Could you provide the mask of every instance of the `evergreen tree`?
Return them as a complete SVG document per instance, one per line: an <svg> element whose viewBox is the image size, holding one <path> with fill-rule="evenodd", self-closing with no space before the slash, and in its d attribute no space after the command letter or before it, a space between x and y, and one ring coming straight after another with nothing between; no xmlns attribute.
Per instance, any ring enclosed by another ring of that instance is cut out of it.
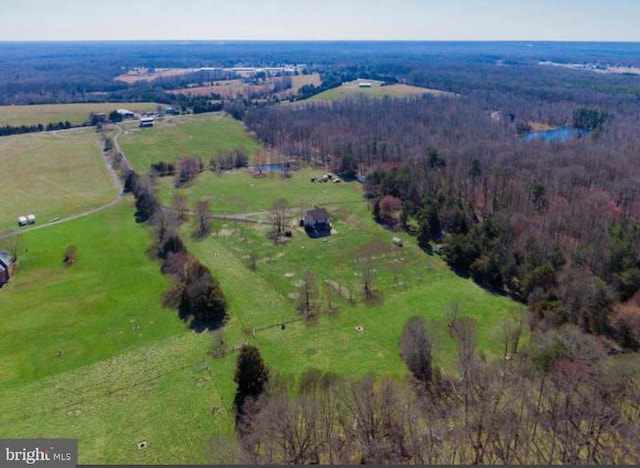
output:
<svg viewBox="0 0 640 468"><path fill-rule="evenodd" d="M268 371L258 349L254 346L245 344L242 347L238 356L234 380L237 384L237 388L234 400L234 405L236 412L236 424L243 413L243 408L248 400L255 401L263 392L268 381Z"/></svg>

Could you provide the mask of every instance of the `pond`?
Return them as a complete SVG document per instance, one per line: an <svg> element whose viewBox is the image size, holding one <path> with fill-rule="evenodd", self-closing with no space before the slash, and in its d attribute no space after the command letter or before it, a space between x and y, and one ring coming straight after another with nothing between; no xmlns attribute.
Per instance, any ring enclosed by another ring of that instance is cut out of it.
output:
<svg viewBox="0 0 640 468"><path fill-rule="evenodd" d="M263 172L284 172L285 168L290 171L299 169L299 167L296 163L292 162L287 162L283 163L270 163L262 165L252 165L248 168L255 170L259 170Z"/></svg>
<svg viewBox="0 0 640 468"><path fill-rule="evenodd" d="M581 138L590 134L590 131L571 127L560 127L560 128L544 131L532 132L522 137L523 141L543 140L549 142L566 142L575 138Z"/></svg>

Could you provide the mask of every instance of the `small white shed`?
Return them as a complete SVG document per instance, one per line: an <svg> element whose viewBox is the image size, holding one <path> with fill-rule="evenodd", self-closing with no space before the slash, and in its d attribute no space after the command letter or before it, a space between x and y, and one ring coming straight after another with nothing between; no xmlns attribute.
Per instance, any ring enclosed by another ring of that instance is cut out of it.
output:
<svg viewBox="0 0 640 468"><path fill-rule="evenodd" d="M35 215L31 214L30 214L28 215L27 216L27 220L28 224L35 224L36 220L36 219Z"/></svg>
<svg viewBox="0 0 640 468"><path fill-rule="evenodd" d="M27 217L23 216L20 216L18 219L18 225L20 226L24 226L28 224L28 222Z"/></svg>

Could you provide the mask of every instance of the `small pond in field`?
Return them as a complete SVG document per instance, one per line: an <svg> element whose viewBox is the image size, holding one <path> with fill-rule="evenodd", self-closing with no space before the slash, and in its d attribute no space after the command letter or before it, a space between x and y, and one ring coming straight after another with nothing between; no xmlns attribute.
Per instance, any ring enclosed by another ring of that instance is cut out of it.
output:
<svg viewBox="0 0 640 468"><path fill-rule="evenodd" d="M591 132L587 130L571 127L561 127L556 129L541 131L531 132L521 138L525 141L543 140L549 142L566 142L573 139L588 136Z"/></svg>
<svg viewBox="0 0 640 468"><path fill-rule="evenodd" d="M286 170L290 171L299 169L299 167L296 163L291 162L287 162L283 163L269 163L261 165L252 165L248 168L255 170L259 170L263 172L284 172L286 168Z"/></svg>

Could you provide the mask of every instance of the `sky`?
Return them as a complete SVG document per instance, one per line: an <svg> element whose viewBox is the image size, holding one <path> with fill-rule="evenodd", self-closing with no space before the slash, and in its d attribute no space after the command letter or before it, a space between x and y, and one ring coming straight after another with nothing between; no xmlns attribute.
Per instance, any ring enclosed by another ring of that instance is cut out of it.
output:
<svg viewBox="0 0 640 468"><path fill-rule="evenodd" d="M542 40L573 41L640 41L640 0L294 0L24 0L0 0L0 41L83 40Z"/></svg>

